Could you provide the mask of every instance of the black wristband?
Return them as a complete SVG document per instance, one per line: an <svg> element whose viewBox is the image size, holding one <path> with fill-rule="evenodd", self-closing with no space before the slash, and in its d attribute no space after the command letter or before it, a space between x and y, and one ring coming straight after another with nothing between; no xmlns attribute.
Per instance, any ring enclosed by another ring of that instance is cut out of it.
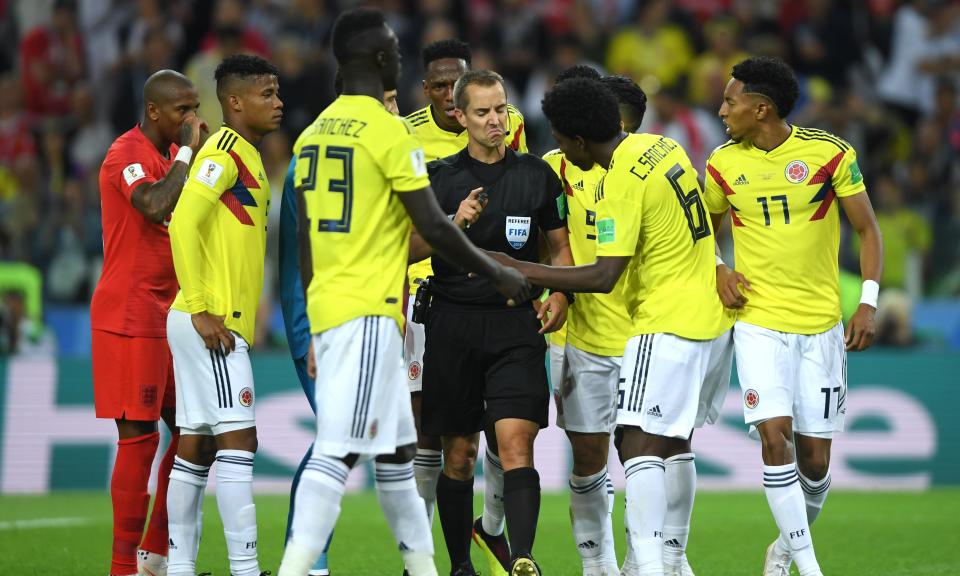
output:
<svg viewBox="0 0 960 576"><path fill-rule="evenodd" d="M575 294L572 292L562 291L558 292L562 294L567 298L568 302L568 306L573 304L575 301Z"/></svg>

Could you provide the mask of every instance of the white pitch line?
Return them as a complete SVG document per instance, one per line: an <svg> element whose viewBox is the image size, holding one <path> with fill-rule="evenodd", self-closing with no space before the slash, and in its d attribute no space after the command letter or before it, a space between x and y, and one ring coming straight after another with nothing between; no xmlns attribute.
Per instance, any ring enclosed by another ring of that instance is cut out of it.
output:
<svg viewBox="0 0 960 576"><path fill-rule="evenodd" d="M62 527L82 525L93 523L89 518L81 517L56 517L54 518L47 518L27 519L8 521L0 521L0 531L11 530L46 528Z"/></svg>

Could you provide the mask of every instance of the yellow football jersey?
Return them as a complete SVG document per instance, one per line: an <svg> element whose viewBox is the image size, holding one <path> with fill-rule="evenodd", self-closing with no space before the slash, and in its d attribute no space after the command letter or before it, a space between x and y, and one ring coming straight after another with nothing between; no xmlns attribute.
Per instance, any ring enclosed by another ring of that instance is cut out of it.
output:
<svg viewBox="0 0 960 576"><path fill-rule="evenodd" d="M312 333L319 333L361 316L387 316L395 319L401 332L404 323L402 310L403 286L411 222L396 193L419 190L429 185L423 151L409 124L386 110L381 102L368 96L341 95L299 136L294 146L296 187L304 189L314 275L307 290L307 311Z"/></svg>
<svg viewBox="0 0 960 576"><path fill-rule="evenodd" d="M631 259L616 288L624 290L627 308L633 323L633 334L669 333L688 339L705 340L717 337L734 324L734 315L724 309L716 290L715 244L710 220L704 207L696 172L685 152L675 141L655 134L629 134L614 151L609 169L599 185L597 193L597 257L627 256Z"/></svg>
<svg viewBox="0 0 960 576"><path fill-rule="evenodd" d="M747 294L749 302L738 314L739 320L781 332L805 334L821 333L833 327L840 319L838 251L840 234L839 209L834 198L850 196L866 191L855 153L848 143L826 132L793 126L787 140L768 153L748 143L729 142L716 149L708 159L705 198L710 212L721 213L729 209L732 219L736 269L750 281L753 290Z"/></svg>
<svg viewBox="0 0 960 576"><path fill-rule="evenodd" d="M459 152L466 147L468 140L466 129L456 133L445 130L436 124L430 105L406 116L422 143L427 162L450 156ZM508 104L507 109L508 118L505 142L507 146L519 152L528 152L523 116L515 106ZM409 266L408 275L410 294L415 294L417 287L416 280L426 278L432 274L431 260L429 258Z"/></svg>
<svg viewBox="0 0 960 576"><path fill-rule="evenodd" d="M206 311L224 318L225 326L243 337L250 346L254 344L255 320L263 283L267 220L271 193L258 150L232 129L225 126L209 137L197 154L175 210L169 229L174 262L180 289L171 309L192 313Z"/></svg>
<svg viewBox="0 0 960 576"><path fill-rule="evenodd" d="M631 324L621 284L608 294L594 293L577 294L576 302L569 309L566 322L563 329L551 334L551 342L562 346L565 341L579 349L601 356L622 356L627 341L631 336ZM595 262L597 245L596 228L596 194L598 185L606 172L600 165L595 165L591 170L584 172L568 161L559 150L553 150L542 157L559 176L564 187L571 251L576 265Z"/></svg>

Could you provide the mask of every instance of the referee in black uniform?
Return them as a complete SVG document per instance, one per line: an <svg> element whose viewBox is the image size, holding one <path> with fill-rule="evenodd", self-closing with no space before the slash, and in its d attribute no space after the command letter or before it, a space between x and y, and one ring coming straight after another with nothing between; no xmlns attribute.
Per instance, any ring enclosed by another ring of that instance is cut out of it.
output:
<svg viewBox="0 0 960 576"><path fill-rule="evenodd" d="M538 576L539 570L531 557L540 503L539 475L533 467L533 444L539 429L548 425L549 392L545 367L546 344L542 334L562 327L570 297L561 293L551 294L537 312L533 300L507 304L486 279L470 277L469 272L434 255L430 289L432 300L426 322L423 385L422 424L425 433L442 436L444 465L437 489L438 509L454 576L475 575L469 556L473 505L473 478L481 429L495 429L495 444L505 472L503 494L511 554L510 575ZM518 260L537 261L540 232L544 233L554 265L572 265L565 215L565 199L560 182L549 166L537 156L515 152L504 145L507 120L507 99L501 76L488 70L468 71L457 82L453 93L457 117L468 133L467 149L428 165L431 183L441 206L449 215L457 212L462 201L474 198L483 204L481 213L464 231L476 247L509 254ZM411 250L414 259L429 256L429 250L414 238Z"/></svg>

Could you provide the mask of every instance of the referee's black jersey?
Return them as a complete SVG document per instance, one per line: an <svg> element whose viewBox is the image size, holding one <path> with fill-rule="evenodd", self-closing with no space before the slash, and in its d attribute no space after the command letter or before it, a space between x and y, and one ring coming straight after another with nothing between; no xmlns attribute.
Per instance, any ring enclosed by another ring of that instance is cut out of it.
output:
<svg viewBox="0 0 960 576"><path fill-rule="evenodd" d="M465 148L457 154L429 163L428 169L431 185L443 210L451 215L456 213L462 200L475 188L482 187L488 196L488 202L477 222L464 231L473 244L482 249L506 253L518 260L539 262L538 243L540 232L566 227L566 207L561 184L554 171L539 157L506 148L504 159L493 164L485 164L470 157ZM486 278L469 278L465 270L434 255L432 263L434 275L431 285L433 298L451 303L496 308L505 307L504 299ZM535 290L534 298L539 296L540 290Z"/></svg>

